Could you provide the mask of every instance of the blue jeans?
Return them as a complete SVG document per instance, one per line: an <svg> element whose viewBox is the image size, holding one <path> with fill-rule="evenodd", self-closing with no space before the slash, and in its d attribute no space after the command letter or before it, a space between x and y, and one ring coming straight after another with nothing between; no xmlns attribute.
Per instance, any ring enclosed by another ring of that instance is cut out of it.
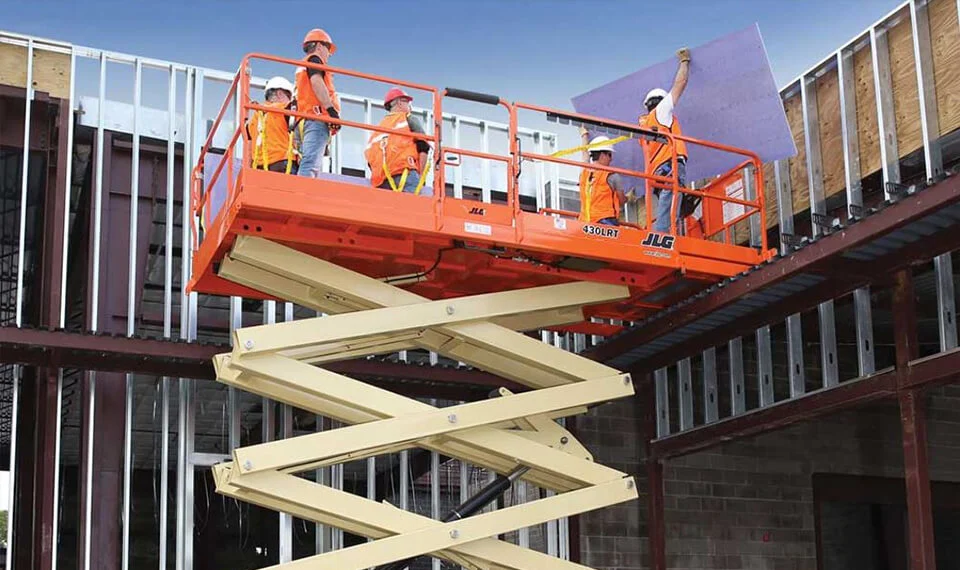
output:
<svg viewBox="0 0 960 570"><path fill-rule="evenodd" d="M652 230L658 232L667 234L670 230L670 215L673 191L668 189L654 187L653 192L658 198L656 212L656 220L653 225ZM672 176L672 165L669 161L658 166L654 172L654 175L666 177ZM686 172L685 161L678 161L678 182L680 186L686 186ZM677 220L679 221L680 204L678 202L677 207ZM682 199L682 194L678 199Z"/></svg>
<svg viewBox="0 0 960 570"><path fill-rule="evenodd" d="M322 160L330 135L329 124L319 121L304 121L303 136L300 145L301 159L297 174L299 176L318 178L321 171Z"/></svg>
<svg viewBox="0 0 960 570"><path fill-rule="evenodd" d="M619 226L619 222L617 218L611 217L607 217L597 221L597 224L603 225L614 226Z"/></svg>
<svg viewBox="0 0 960 570"><path fill-rule="evenodd" d="M409 170L401 192L408 193L414 193L420 180L420 174L414 170ZM419 196L433 196L433 191L432 187L425 184L421 189ZM389 180L385 180L378 188L393 190ZM399 185L403 173L392 176L395 185Z"/></svg>

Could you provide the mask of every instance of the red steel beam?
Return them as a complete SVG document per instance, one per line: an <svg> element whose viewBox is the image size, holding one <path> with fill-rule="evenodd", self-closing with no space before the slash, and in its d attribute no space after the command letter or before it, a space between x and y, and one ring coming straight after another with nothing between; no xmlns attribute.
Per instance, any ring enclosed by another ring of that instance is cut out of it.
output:
<svg viewBox="0 0 960 570"><path fill-rule="evenodd" d="M652 453L661 458L681 456L731 441L764 433L836 412L895 397L904 389L903 377L894 366L861 379L842 383L836 387L817 391L764 408L651 442ZM906 386L910 389L928 388L960 381L960 348L909 362Z"/></svg>
<svg viewBox="0 0 960 570"><path fill-rule="evenodd" d="M105 335L84 334L62 331L8 327L0 327L0 362L54 368L70 368L116 372L133 372L162 376L215 379L212 359L214 355L230 351L230 346ZM331 363L324 368L346 375L375 380L388 384L395 390L406 385L410 389L440 397L437 391L441 390L449 396L466 396L465 390L479 390L503 387L524 392L525 387L492 374L478 370L362 359Z"/></svg>
<svg viewBox="0 0 960 570"><path fill-rule="evenodd" d="M651 451L656 457L665 458L685 455L731 441L768 432L797 423L813 419L841 410L892 397L896 394L896 380L894 368L856 381L845 382L834 388L824 389L796 398L658 440L651 443Z"/></svg>
<svg viewBox="0 0 960 570"><path fill-rule="evenodd" d="M894 276L894 283L892 299L892 307L894 326L895 359L899 382L902 384L909 370L909 363L919 357L918 325L914 284L912 273L909 269L904 269L897 272Z"/></svg>
<svg viewBox="0 0 960 570"><path fill-rule="evenodd" d="M899 397L903 438L904 464L908 517L910 562L909 567L913 570L936 570L933 511L927 447L926 404L922 390L903 390Z"/></svg>
<svg viewBox="0 0 960 570"><path fill-rule="evenodd" d="M910 568L914 570L936 570L934 539L933 514L927 445L926 403L922 384L914 388L901 390L898 395L901 419L908 518ZM907 381L911 370L910 363L918 358L919 352L916 301L912 271L905 269L896 273L892 304L894 323L894 335L897 384L902 387Z"/></svg>
<svg viewBox="0 0 960 570"><path fill-rule="evenodd" d="M881 212L821 239L784 258L760 267L751 273L729 283L724 287L635 329L610 340L586 353L596 360L606 361L636 347L652 341L679 327L689 324L710 313L724 308L742 298L801 273L819 273L827 276L836 275L837 257L845 251L864 245L911 222L922 218L960 200L960 176L955 176L904 199ZM957 239L957 231L940 233L915 246L909 246L909 253L919 255L927 252L931 257L953 245L942 238ZM898 267L921 260L917 257L910 258L901 251L882 262L897 262ZM864 279L852 275L847 285L861 285ZM891 268L878 261L874 266L889 272ZM715 332L700 339L717 338Z"/></svg>
<svg viewBox="0 0 960 570"><path fill-rule="evenodd" d="M638 383L636 394L638 423L639 439L642 443L647 472L647 520L649 547L649 569L654 570L666 570L666 542L663 461L653 453L651 444L656 437L656 399L653 380L647 377L646 381Z"/></svg>

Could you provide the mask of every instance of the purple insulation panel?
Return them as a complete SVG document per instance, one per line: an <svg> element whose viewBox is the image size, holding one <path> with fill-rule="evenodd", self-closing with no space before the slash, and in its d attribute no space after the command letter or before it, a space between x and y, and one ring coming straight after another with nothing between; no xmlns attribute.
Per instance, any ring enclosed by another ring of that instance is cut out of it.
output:
<svg viewBox="0 0 960 570"><path fill-rule="evenodd" d="M796 149L758 27L755 25L692 49L689 82L674 111L685 135L753 151L765 162L795 156ZM645 111L641 102L648 91L656 87L670 91L678 66L677 58L672 58L577 96L572 101L576 112L635 124ZM738 165L745 157L688 144L687 182L722 174ZM626 141L617 145L612 165L638 171L644 170L642 152L637 141ZM637 190L643 186L637 178Z"/></svg>

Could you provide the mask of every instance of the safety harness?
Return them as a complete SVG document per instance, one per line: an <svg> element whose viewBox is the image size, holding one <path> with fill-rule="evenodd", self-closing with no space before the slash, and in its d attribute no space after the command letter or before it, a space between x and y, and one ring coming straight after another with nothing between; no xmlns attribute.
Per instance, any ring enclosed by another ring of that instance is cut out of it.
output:
<svg viewBox="0 0 960 570"><path fill-rule="evenodd" d="M386 158L386 148L388 141L388 137L384 137L378 142L381 149L382 161L382 167L384 175L393 191L398 193L402 191L405 185L407 177L409 173L409 168L404 168L400 178L399 184L395 183L392 175L390 174ZM421 191L427 176L430 171L431 164L428 160L426 165L414 192L415 195L419 195Z"/></svg>
<svg viewBox="0 0 960 570"><path fill-rule="evenodd" d="M259 161L261 168L265 171L269 169L266 146L264 142L266 127L267 112L257 110L256 115L258 123L258 135L256 141L256 147L254 155L254 169L258 169L258 161L256 157L259 153ZM299 128L300 135L300 139L303 140L304 128L304 124L301 119L288 128L288 135L285 174L290 174L292 169L293 159L296 152L294 148L294 131Z"/></svg>

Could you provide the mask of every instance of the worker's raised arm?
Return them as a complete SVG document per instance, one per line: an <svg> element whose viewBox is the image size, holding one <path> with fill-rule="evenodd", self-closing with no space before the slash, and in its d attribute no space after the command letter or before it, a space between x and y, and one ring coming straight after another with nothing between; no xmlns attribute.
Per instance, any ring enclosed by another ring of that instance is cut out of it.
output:
<svg viewBox="0 0 960 570"><path fill-rule="evenodd" d="M676 105L688 82L689 72L690 53L688 48L683 48L677 51L677 56L680 62L674 82L670 92L672 96L673 102Z"/></svg>
<svg viewBox="0 0 960 570"><path fill-rule="evenodd" d="M579 130L581 138L582 146L586 147L589 143L589 133L585 127L580 127L580 130ZM589 162L589 150L585 147L581 152L583 162Z"/></svg>

